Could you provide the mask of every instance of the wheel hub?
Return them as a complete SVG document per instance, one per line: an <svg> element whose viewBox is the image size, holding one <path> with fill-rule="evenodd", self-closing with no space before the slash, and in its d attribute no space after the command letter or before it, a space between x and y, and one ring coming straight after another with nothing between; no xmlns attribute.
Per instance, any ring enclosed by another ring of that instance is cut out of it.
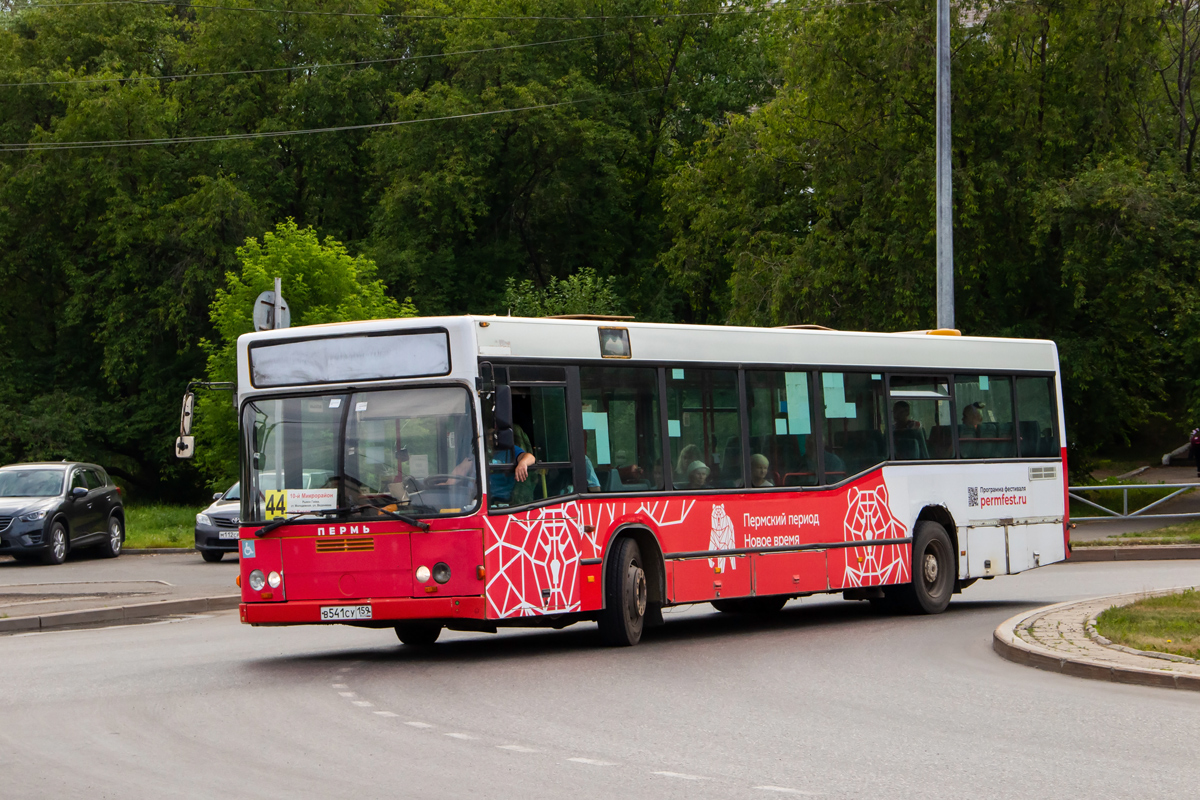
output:
<svg viewBox="0 0 1200 800"><path fill-rule="evenodd" d="M939 570L938 561L935 554L928 552L924 555L923 568L923 572L926 583L932 585L937 581Z"/></svg>
<svg viewBox="0 0 1200 800"><path fill-rule="evenodd" d="M631 564L629 572L629 583L631 590L629 608L630 614L633 619L644 617L647 604L647 590L644 570L636 565Z"/></svg>

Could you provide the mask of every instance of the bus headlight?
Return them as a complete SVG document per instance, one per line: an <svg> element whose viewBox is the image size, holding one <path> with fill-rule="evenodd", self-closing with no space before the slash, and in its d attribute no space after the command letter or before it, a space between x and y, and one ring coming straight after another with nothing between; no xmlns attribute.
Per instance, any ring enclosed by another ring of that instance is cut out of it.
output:
<svg viewBox="0 0 1200 800"><path fill-rule="evenodd" d="M277 571L273 571L268 574L267 581L268 584L273 590L279 587L282 581L281 575Z"/></svg>
<svg viewBox="0 0 1200 800"><path fill-rule="evenodd" d="M255 569L250 574L248 580L250 588L256 592L260 591L266 586L266 578L263 572L259 569Z"/></svg>
<svg viewBox="0 0 1200 800"><path fill-rule="evenodd" d="M450 579L451 575L451 571L448 565L443 562L438 562L433 569L433 579L439 584L446 584Z"/></svg>
<svg viewBox="0 0 1200 800"><path fill-rule="evenodd" d="M430 569L427 567L422 565L417 568L415 575L418 582L425 583L430 579L431 575Z"/></svg>

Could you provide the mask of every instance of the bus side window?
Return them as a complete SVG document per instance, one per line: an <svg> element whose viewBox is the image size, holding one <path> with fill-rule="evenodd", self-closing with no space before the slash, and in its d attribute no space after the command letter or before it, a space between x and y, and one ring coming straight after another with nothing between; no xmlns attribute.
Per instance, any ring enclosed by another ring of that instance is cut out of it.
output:
<svg viewBox="0 0 1200 800"><path fill-rule="evenodd" d="M503 453L492 457L489 466L489 481L500 490L491 492L493 505L522 505L573 493L573 468L569 451L565 385L515 386L511 387L515 446L521 450L533 454L536 460L525 482L514 481L512 460Z"/></svg>
<svg viewBox="0 0 1200 800"><path fill-rule="evenodd" d="M817 460L814 441L813 406L811 401L810 372L746 371L751 461L750 488L817 485Z"/></svg>
<svg viewBox="0 0 1200 800"><path fill-rule="evenodd" d="M1060 453L1056 430L1056 406L1049 377L1018 377L1016 381L1017 408L1020 418L1019 427L1020 457L1058 457Z"/></svg>
<svg viewBox="0 0 1200 800"><path fill-rule="evenodd" d="M1011 377L980 375L955 375L955 398L958 417L956 421L959 445L959 457L965 459L1010 458L1017 456L1012 401L1012 381Z"/></svg>
<svg viewBox="0 0 1200 800"><path fill-rule="evenodd" d="M582 424L586 443L585 462L589 492L644 491L663 488L660 409L657 370L650 368L624 367L584 367L579 368L582 406Z"/></svg>
<svg viewBox="0 0 1200 800"><path fill-rule="evenodd" d="M823 483L833 484L878 465L887 459L886 425L884 389L882 373L821 372L821 385L823 400L822 428L826 450Z"/></svg>
<svg viewBox="0 0 1200 800"><path fill-rule="evenodd" d="M733 370L709 370L689 368L667 368L667 394L668 430L674 489L695 490L717 488L743 487L741 438L737 372Z"/></svg>
<svg viewBox="0 0 1200 800"><path fill-rule="evenodd" d="M917 376L892 374L890 378L890 408L895 459L900 460L921 460L953 458L951 423L952 413L948 378L944 376Z"/></svg>

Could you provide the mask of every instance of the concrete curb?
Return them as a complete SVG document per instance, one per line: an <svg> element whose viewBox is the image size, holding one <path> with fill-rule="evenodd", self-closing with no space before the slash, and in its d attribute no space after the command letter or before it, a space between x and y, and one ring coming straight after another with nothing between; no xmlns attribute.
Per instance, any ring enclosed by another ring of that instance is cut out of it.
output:
<svg viewBox="0 0 1200 800"><path fill-rule="evenodd" d="M1015 631L1036 617L1074 605L1104 600L1118 601L1127 598L1131 602L1149 596L1145 591L1128 594L1055 604L1021 613L1006 620L995 629L993 636L993 650L1003 658L1012 662L1044 670L1072 676L1118 683L1200 691L1200 676L1170 673L1161 669L1141 668L1111 665L1089 658L1067 658L1055 652L1022 639Z"/></svg>
<svg viewBox="0 0 1200 800"><path fill-rule="evenodd" d="M0 619L0 634L23 632L105 623L121 623L127 621L179 614L189 614L236 608L240 602L240 595L225 595L221 596L170 600L116 607L52 613L36 616L26 616Z"/></svg>
<svg viewBox="0 0 1200 800"><path fill-rule="evenodd" d="M1064 563L1081 562L1157 560L1200 559L1200 545L1149 545L1151 546L1077 547L1072 550L1071 557Z"/></svg>

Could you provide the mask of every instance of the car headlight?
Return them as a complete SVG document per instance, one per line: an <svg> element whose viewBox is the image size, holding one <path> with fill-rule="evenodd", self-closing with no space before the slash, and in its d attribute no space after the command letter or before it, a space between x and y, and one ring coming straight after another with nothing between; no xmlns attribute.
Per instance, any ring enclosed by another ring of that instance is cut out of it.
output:
<svg viewBox="0 0 1200 800"><path fill-rule="evenodd" d="M47 510L41 510L39 511L31 512L20 516L20 520L30 522L40 520L45 518L47 514Z"/></svg>
<svg viewBox="0 0 1200 800"><path fill-rule="evenodd" d="M209 517L206 514L200 513L196 515L196 520L197 524L209 526L213 526L213 525Z"/></svg>

